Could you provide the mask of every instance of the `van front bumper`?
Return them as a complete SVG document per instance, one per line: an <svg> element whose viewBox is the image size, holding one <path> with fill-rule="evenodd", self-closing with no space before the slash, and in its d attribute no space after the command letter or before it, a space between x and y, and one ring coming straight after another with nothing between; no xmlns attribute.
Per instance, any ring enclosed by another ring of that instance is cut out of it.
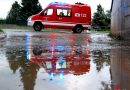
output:
<svg viewBox="0 0 130 90"><path fill-rule="evenodd" d="M34 25L34 21L29 20L27 24L29 26L33 26Z"/></svg>

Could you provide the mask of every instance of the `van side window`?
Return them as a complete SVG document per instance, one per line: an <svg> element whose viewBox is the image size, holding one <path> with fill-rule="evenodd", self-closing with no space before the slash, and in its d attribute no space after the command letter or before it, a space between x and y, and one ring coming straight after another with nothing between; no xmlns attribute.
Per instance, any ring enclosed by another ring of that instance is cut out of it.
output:
<svg viewBox="0 0 130 90"><path fill-rule="evenodd" d="M44 15L52 15L53 13L53 9L48 9L41 13L42 17Z"/></svg>
<svg viewBox="0 0 130 90"><path fill-rule="evenodd" d="M57 9L57 16L70 17L71 15L71 11L72 13L71 9Z"/></svg>

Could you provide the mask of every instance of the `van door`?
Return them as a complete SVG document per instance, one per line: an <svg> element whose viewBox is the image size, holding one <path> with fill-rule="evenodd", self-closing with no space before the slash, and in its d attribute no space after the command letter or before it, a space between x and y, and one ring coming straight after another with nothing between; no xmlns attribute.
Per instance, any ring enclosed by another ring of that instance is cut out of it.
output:
<svg viewBox="0 0 130 90"><path fill-rule="evenodd" d="M39 18L42 22L42 24L43 24L45 28L51 28L52 26L52 22L56 20L54 13L54 9L50 8L49 8L45 10L40 14Z"/></svg>
<svg viewBox="0 0 130 90"><path fill-rule="evenodd" d="M56 15L57 13L57 20L59 23L60 28L64 28L67 29L72 28L72 9L70 8L57 8L56 13L57 11Z"/></svg>

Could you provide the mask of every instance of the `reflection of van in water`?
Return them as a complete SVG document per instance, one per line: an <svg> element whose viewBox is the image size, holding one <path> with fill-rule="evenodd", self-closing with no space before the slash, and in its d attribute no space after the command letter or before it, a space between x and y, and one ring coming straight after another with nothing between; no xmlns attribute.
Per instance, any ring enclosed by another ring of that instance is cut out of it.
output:
<svg viewBox="0 0 130 90"><path fill-rule="evenodd" d="M84 30L86 30L90 27L91 23L91 10L90 6L89 6L85 4L79 3L75 3L74 5L58 2L54 2L50 4L49 4L45 9L38 14L31 16L28 18L28 26L33 26L34 30L37 31L41 31L43 27L44 28L50 28L67 29L73 29L71 30L75 33L80 33Z"/></svg>

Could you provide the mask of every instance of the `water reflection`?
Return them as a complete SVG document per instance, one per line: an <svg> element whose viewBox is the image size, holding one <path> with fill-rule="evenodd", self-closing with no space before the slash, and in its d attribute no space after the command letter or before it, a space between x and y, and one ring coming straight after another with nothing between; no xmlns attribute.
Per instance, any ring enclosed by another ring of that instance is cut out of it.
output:
<svg viewBox="0 0 130 90"><path fill-rule="evenodd" d="M96 68L99 73L103 67L111 65L110 64L110 50L94 50L93 52L92 50L92 55L94 59L94 63L96 64Z"/></svg>
<svg viewBox="0 0 130 90"><path fill-rule="evenodd" d="M39 67L38 66L33 64L27 65L25 59L26 61L25 55L25 51L15 51L14 49L15 52L10 52L10 49L7 49L6 56L9 63L9 66L11 70L12 70L15 75L16 73L17 69L20 74L20 80L23 84L23 90L34 90L35 82L38 70L39 70ZM11 51L12 51L13 48L11 48Z"/></svg>
<svg viewBox="0 0 130 90"><path fill-rule="evenodd" d="M111 84L110 71L109 72L110 66L110 50L97 50L89 51L88 34L65 34L51 33L47 35L39 36L40 35L34 36L29 33L26 33L22 38L24 37L21 44L20 38L18 41L14 39L13 46L6 47L6 55L10 70L11 70L14 75L13 79L16 75L20 75L19 76L17 80L18 81L23 83L19 85L18 84L19 90L54 90L52 89L61 90L92 90L112 90ZM11 89L9 90L17 90L17 86L13 85L14 89L9 88ZM9 38L16 39L13 36ZM9 80L4 80L8 83L11 83L6 81L8 81ZM8 46L11 41L10 41L8 44L7 42ZM15 45L16 42L16 47Z"/></svg>
<svg viewBox="0 0 130 90"><path fill-rule="evenodd" d="M130 80L130 55L129 57L130 53L130 49L128 48L115 48L117 49L112 49L111 52L111 74L113 89L128 90L130 90L130 84L129 86Z"/></svg>

